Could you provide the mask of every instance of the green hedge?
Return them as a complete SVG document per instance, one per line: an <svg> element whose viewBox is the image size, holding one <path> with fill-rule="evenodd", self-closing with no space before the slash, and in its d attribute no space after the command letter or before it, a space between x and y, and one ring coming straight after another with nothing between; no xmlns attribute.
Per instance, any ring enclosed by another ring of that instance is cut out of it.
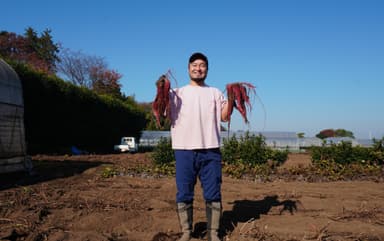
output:
<svg viewBox="0 0 384 241"><path fill-rule="evenodd" d="M72 145L83 150L94 153L103 153L113 151L113 145L119 143L122 136L134 136L138 138L142 129L146 126L145 114L139 107L108 96L100 96L96 94L88 89L76 86L61 79L55 76L51 76L38 72L32 70L26 66L21 64L10 63L18 74L22 82L24 99L26 140L29 154L44 153L67 153Z"/></svg>
<svg viewBox="0 0 384 241"><path fill-rule="evenodd" d="M235 137L235 135L229 138L224 140L222 149L223 161L228 164L235 164L240 163L249 164L250 166L254 166L262 164L266 164L268 161L272 161L279 165L283 163L287 160L288 155L288 151L275 150L269 147L267 147L264 136L260 135L250 134L248 131L238 138Z"/></svg>
<svg viewBox="0 0 384 241"><path fill-rule="evenodd" d="M337 144L333 143L329 145L315 146L311 147L311 154L313 162L330 161L340 164L365 163L384 165L384 149L382 145L384 139L378 141L374 139L374 143L373 147L352 146L352 142L344 141Z"/></svg>
<svg viewBox="0 0 384 241"><path fill-rule="evenodd" d="M266 146L265 139L262 135L251 135L247 131L244 136L240 136L238 140L235 136L224 140L221 150L223 162L226 164L236 164L242 163L252 167L266 164L271 161L273 165L279 165L285 162L288 156L288 151L273 150L273 149ZM171 144L171 138L161 138L158 144L155 148L152 157L155 165L159 165L174 164L175 159Z"/></svg>

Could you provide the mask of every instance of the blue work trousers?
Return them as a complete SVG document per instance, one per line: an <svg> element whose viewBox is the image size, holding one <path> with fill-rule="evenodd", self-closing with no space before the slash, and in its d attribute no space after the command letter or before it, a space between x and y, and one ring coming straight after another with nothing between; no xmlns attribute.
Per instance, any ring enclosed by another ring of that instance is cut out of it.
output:
<svg viewBox="0 0 384 241"><path fill-rule="evenodd" d="M221 158L220 148L215 148L213 149L185 150L175 150L176 168L176 183L177 187L176 202L192 203L194 199L194 189L198 176L203 190L203 195L206 202L221 202L221 185L222 181Z"/></svg>

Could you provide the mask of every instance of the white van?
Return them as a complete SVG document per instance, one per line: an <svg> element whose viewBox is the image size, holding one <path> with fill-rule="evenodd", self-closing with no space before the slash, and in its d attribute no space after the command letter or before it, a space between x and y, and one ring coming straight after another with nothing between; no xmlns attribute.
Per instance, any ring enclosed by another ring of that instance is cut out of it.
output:
<svg viewBox="0 0 384 241"><path fill-rule="evenodd" d="M120 144L114 146L114 150L118 152L128 152L133 153L138 151L138 145L136 142L135 137L122 137L121 140Z"/></svg>

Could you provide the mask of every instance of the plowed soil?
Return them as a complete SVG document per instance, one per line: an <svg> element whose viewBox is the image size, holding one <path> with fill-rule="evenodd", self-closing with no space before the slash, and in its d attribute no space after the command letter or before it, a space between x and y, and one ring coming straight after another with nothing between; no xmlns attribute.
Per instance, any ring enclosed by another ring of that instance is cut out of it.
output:
<svg viewBox="0 0 384 241"><path fill-rule="evenodd" d="M180 231L175 210L175 181L173 177L162 177L131 173L128 168L151 165L150 153L131 154L64 156L33 156L34 173L30 175L23 173L0 174L0 240L61 241L136 241L177 240ZM222 188L223 198L222 235L224 240L242 241L252 240L384 240L384 183L371 181L308 182L302 181L285 181L278 179L267 182L234 179L224 176ZM196 186L196 196L194 204L194 240L205 240L205 206L199 182ZM310 165L310 156L306 154L290 154L288 160L283 167Z"/></svg>

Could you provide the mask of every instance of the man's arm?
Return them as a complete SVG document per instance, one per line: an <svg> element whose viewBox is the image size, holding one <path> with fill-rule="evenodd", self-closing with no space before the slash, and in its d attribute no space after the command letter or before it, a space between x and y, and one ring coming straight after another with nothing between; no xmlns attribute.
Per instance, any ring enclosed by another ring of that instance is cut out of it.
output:
<svg viewBox="0 0 384 241"><path fill-rule="evenodd" d="M223 104L221 112L221 121L223 122L227 122L229 120L228 111L228 101L225 101Z"/></svg>

